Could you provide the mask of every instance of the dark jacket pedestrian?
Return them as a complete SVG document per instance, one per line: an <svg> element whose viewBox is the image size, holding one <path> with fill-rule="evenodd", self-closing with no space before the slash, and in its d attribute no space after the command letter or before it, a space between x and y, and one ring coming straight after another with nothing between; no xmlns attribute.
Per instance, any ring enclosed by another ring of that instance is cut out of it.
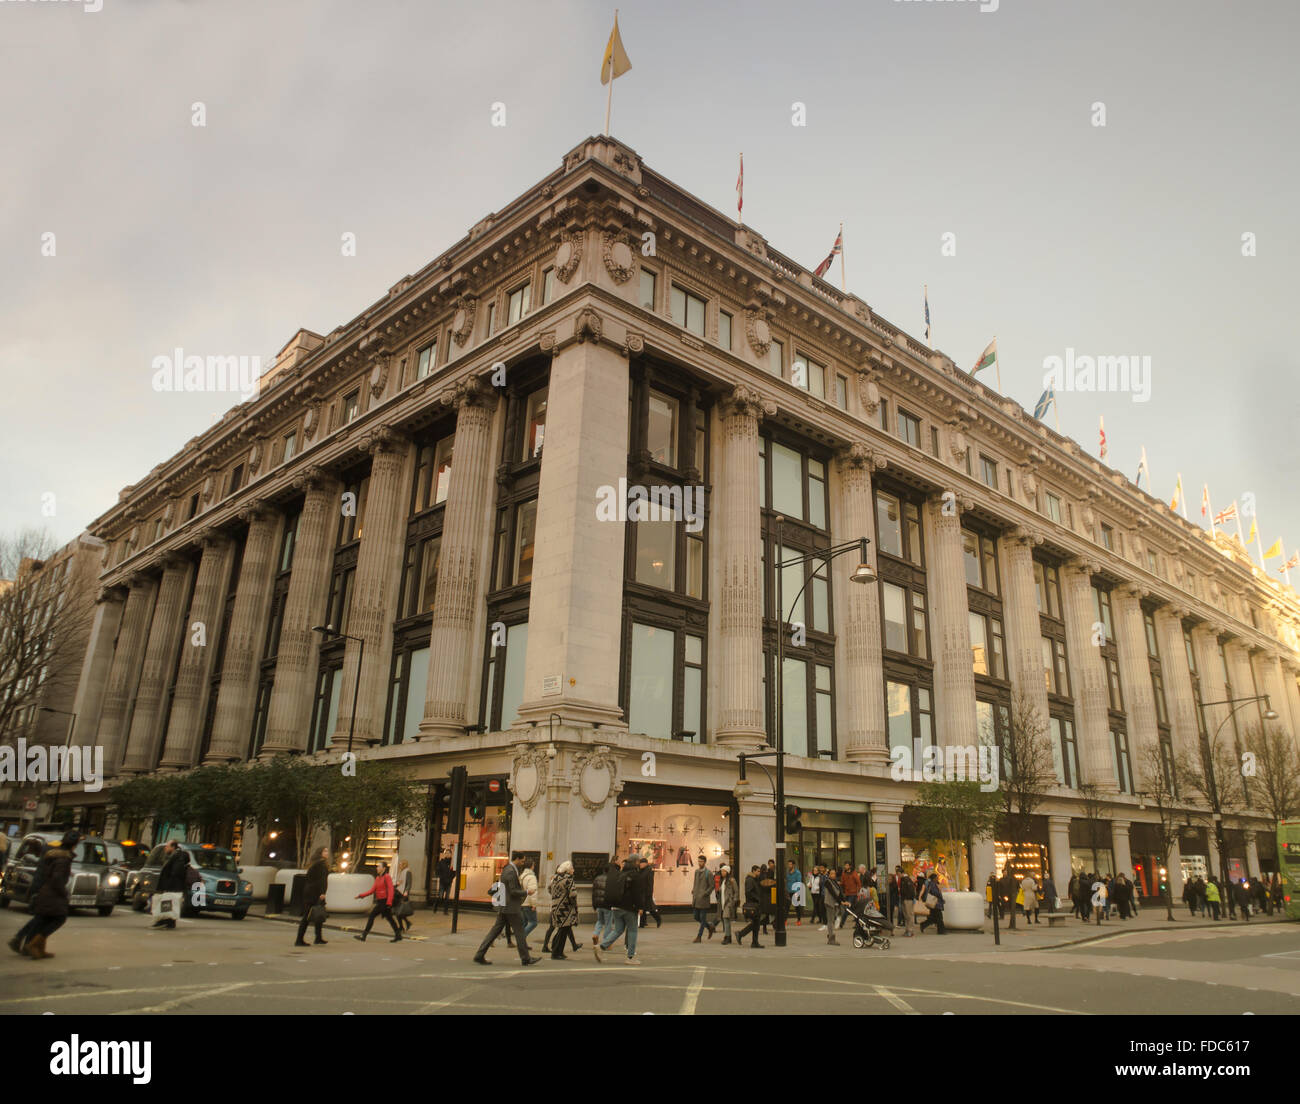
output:
<svg viewBox="0 0 1300 1104"><path fill-rule="evenodd" d="M450 898L454 877L450 857L444 855L439 860L436 867L437 888L433 910L435 914L441 904L446 912L450 910Z"/></svg>
<svg viewBox="0 0 1300 1104"><path fill-rule="evenodd" d="M158 893L176 892L185 893L187 886L186 871L190 863L188 852L178 846L166 860L160 871L158 883Z"/></svg>
<svg viewBox="0 0 1300 1104"><path fill-rule="evenodd" d="M763 947L758 942L758 935L764 916L762 898L761 874L762 868L754 865L744 884L744 898L743 915L749 923L737 933L736 940L737 944L743 943L746 934L751 936L751 947L756 948Z"/></svg>
<svg viewBox="0 0 1300 1104"><path fill-rule="evenodd" d="M324 945L328 942L323 939L322 930L326 918L325 907L329 874L330 851L323 847L316 854L305 875L302 899L302 914L294 946L307 946L304 937L309 924L313 925L315 932L314 945Z"/></svg>
<svg viewBox="0 0 1300 1104"><path fill-rule="evenodd" d="M943 894L936 874L932 873L922 891L923 899L933 897L935 901L928 914L918 927L923 931L930 924L935 924L936 934L947 934L943 922L943 913L944 903Z"/></svg>
<svg viewBox="0 0 1300 1104"><path fill-rule="evenodd" d="M514 852L509 863L504 866L498 879L505 902L496 909L495 923L476 951L473 961L482 965L491 965L484 956L497 937L508 928L513 932L516 946L522 965L531 965L542 960L530 954L523 928L522 906L526 894L521 884L519 874L524 858L522 853Z"/></svg>
<svg viewBox="0 0 1300 1104"><path fill-rule="evenodd" d="M38 960L53 957L46 949L46 940L65 923L69 912L69 882L74 849L81 838L77 831L68 831L59 843L48 847L39 861L35 878L40 883L31 903L31 918L10 941L9 946L16 952Z"/></svg>

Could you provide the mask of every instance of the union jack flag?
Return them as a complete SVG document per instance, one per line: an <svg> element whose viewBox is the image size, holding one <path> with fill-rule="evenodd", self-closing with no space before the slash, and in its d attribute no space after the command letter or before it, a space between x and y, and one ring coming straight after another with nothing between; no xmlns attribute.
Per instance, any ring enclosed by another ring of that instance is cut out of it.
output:
<svg viewBox="0 0 1300 1104"><path fill-rule="evenodd" d="M842 230L837 236L831 252L823 262L819 265L815 271L816 277L822 277L829 269L835 257L839 256L842 252Z"/></svg>
<svg viewBox="0 0 1300 1104"><path fill-rule="evenodd" d="M1237 517L1237 505L1235 501L1233 504L1216 514L1214 520L1216 525L1226 524L1231 521L1235 521Z"/></svg>

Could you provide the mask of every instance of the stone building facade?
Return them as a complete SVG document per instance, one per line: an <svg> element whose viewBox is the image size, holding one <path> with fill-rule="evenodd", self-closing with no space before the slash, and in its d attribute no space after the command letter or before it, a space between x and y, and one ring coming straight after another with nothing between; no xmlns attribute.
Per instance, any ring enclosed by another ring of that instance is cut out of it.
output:
<svg viewBox="0 0 1300 1104"><path fill-rule="evenodd" d="M87 649L76 739L104 744L110 769L122 776L288 753L337 758L341 745L399 764L438 797L455 764L483 785L471 856L489 868L509 846L539 853L544 877L563 858L639 848L654 855L664 902L681 900L677 874L699 851L749 864L772 856L777 826L770 795L735 795L738 753L765 745L773 728L776 632L786 632L783 686L787 799L805 810L796 857L887 865L938 860L910 825L915 782L891 779L891 755L1000 739L1018 697L1031 704L1051 741L1058 783L1036 818L1042 858L1063 881L1084 843L1078 785L1096 783L1107 806L1103 865L1129 871L1151 852L1142 780L1143 748L1160 747L1169 763L1210 737L1238 739L1263 705L1235 711L1199 703L1266 693L1290 734L1300 725L1300 603L1254 568L1237 545L1214 539L935 352L656 173L615 139L590 138L568 153L557 170L347 324L324 336L300 331L263 379L261 391L121 495L90 529L106 542L100 611ZM851 586L845 559L814 572L818 550L867 536L879 582ZM814 554L785 576L786 628L779 630L772 570L778 519L786 554ZM449 841L434 829L401 847L424 873ZM1234 843L1253 874L1261 864L1250 833L1267 822L1243 810ZM993 840L976 845L977 879L995 863ZM1205 847L1188 802L1189 847Z"/></svg>

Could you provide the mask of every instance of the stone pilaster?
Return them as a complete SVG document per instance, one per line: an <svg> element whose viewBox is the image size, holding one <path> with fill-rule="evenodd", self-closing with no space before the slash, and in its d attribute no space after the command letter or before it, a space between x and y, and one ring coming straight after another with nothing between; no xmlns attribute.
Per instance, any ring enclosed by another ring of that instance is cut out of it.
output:
<svg viewBox="0 0 1300 1104"><path fill-rule="evenodd" d="M96 601L92 623L73 707L77 715L72 741L79 746L96 744L96 731L104 705L113 660L114 644L121 627L126 600L126 591L120 587L101 591Z"/></svg>
<svg viewBox="0 0 1300 1104"><path fill-rule="evenodd" d="M221 675L210 743L204 757L204 763L239 761L247 757L259 676L258 665L263 657L269 610L278 563L283 516L279 512L260 503L252 503L240 513L248 525L223 656Z"/></svg>
<svg viewBox="0 0 1300 1104"><path fill-rule="evenodd" d="M1294 732L1290 723L1290 707L1286 697L1280 660L1275 654L1260 652L1253 657L1258 692L1269 696L1269 702L1267 707L1261 702L1258 709L1271 708L1278 713L1278 720L1270 722L1263 722L1263 727L1270 729L1280 728L1290 733ZM1251 719L1253 724L1243 727L1243 736L1251 727L1261 724L1256 714ZM1249 713L1251 706L1246 706L1242 713Z"/></svg>
<svg viewBox="0 0 1300 1104"><path fill-rule="evenodd" d="M882 632L878 583L864 585L837 581L834 588L837 637L836 658L839 749L843 758L884 769L889 761L882 664ZM836 542L874 534L874 497L871 478L872 468L884 465L860 444L842 452L838 462L842 527Z"/></svg>
<svg viewBox="0 0 1300 1104"><path fill-rule="evenodd" d="M1225 672L1224 660L1228 654L1228 647L1224 651L1224 658L1219 657L1218 639L1221 630L1217 625L1199 624L1192 631L1191 637L1198 669L1202 702L1223 702L1231 698L1251 695L1255 692L1250 689L1242 691L1234 685L1230 691L1228 683L1230 678L1235 684L1236 679ZM1227 705L1204 706L1205 722L1209 735L1213 736L1227 718L1232 707ZM1237 714L1238 724L1247 716L1247 707ZM1250 687L1251 683L1248 676L1245 686Z"/></svg>
<svg viewBox="0 0 1300 1104"><path fill-rule="evenodd" d="M975 686L969 624L969 612L959 513L951 496L935 495L927 500L923 513L928 549L927 576L931 622L930 636L935 664L936 743L945 746L977 746L979 742L976 720Z"/></svg>
<svg viewBox="0 0 1300 1104"><path fill-rule="evenodd" d="M1245 830L1243 834L1246 850L1246 859L1247 875L1252 882L1261 876L1261 872L1256 833L1251 830Z"/></svg>
<svg viewBox="0 0 1300 1104"><path fill-rule="evenodd" d="M139 678L158 589L157 580L137 575L128 582L128 592L97 733L97 741L104 746L105 774L110 775L118 774L129 728L131 706Z"/></svg>
<svg viewBox="0 0 1300 1104"><path fill-rule="evenodd" d="M1137 789L1141 789L1148 769L1148 749L1159 747L1158 724L1141 601L1143 595L1140 589L1123 585L1112 591L1112 613L1115 623L1121 683L1126 714L1132 774Z"/></svg>
<svg viewBox="0 0 1300 1104"><path fill-rule="evenodd" d="M1067 815L1050 815L1048 819L1049 823L1049 858L1050 872L1058 894L1065 901L1072 870L1069 834L1071 817Z"/></svg>
<svg viewBox="0 0 1300 1104"><path fill-rule="evenodd" d="M122 768L124 772L149 772L157 766L166 695L169 683L175 672L184 628L185 604L193 572L193 564L187 559L169 559L164 561L164 569L148 639Z"/></svg>
<svg viewBox="0 0 1300 1104"><path fill-rule="evenodd" d="M286 601L262 757L306 748L311 717L320 640L313 627L321 624L327 612L331 574L341 512L341 486L337 480L316 468L302 474L296 482L306 489L295 546L293 569Z"/></svg>
<svg viewBox="0 0 1300 1104"><path fill-rule="evenodd" d="M1084 779L1108 793L1117 793L1109 731L1109 696L1105 666L1098 644L1094 642L1095 609L1091 592L1092 564L1072 560L1061 569L1062 596L1067 634L1068 659L1076 708L1076 730Z"/></svg>
<svg viewBox="0 0 1300 1104"><path fill-rule="evenodd" d="M1249 648L1237 639L1225 643L1224 653L1227 663L1229 693L1225 693L1220 697L1235 699L1252 697L1264 691L1256 689L1254 671ZM1261 714L1263 702L1221 707L1221 717L1226 718L1228 711L1235 708L1236 729L1244 736L1252 727L1258 728L1261 724ZM1229 721L1220 728L1221 719L1217 717L1212 721L1207 709L1207 730L1211 740L1220 732L1218 743L1232 739L1233 722ZM1212 700L1205 694L1203 685L1203 700Z"/></svg>
<svg viewBox="0 0 1300 1104"><path fill-rule="evenodd" d="M870 808L871 831L873 836L883 834L886 838L886 859L885 874L890 875L901 861L901 816L904 806L900 803L885 803L872 801ZM953 875L960 880L961 870L952 870ZM874 867L874 848L871 853Z"/></svg>
<svg viewBox="0 0 1300 1104"><path fill-rule="evenodd" d="M715 475L712 553L717 558L713 624L719 668L715 743L739 748L756 747L766 744L762 641L763 597L759 446L759 420L764 411L757 392L737 386L720 408L720 447L714 448L722 463Z"/></svg>
<svg viewBox="0 0 1300 1104"><path fill-rule="evenodd" d="M183 624L181 654L160 766L169 769L183 769L195 765L204 721L213 662L219 648L222 614L233 561L233 546L229 539L213 530L201 535L202 551L188 616Z"/></svg>
<svg viewBox="0 0 1300 1104"><path fill-rule="evenodd" d="M1200 747L1190 667L1187 660L1182 630L1183 610L1164 606L1156 611L1155 619L1171 727L1171 740L1175 757L1181 759L1194 753Z"/></svg>
<svg viewBox="0 0 1300 1104"><path fill-rule="evenodd" d="M1113 874L1123 874L1132 881L1133 875L1133 866L1131 853L1130 834L1131 821L1118 819L1111 822L1114 869Z"/></svg>
<svg viewBox="0 0 1300 1104"><path fill-rule="evenodd" d="M554 356L550 374L546 434L539 484L536 542L530 593L529 635L519 724L544 723L552 711L567 721L626 727L619 698L619 648L622 621L625 523L599 518L596 507L601 486L615 486L627 470L629 369L627 353L602 341L603 321L589 307L581 312L575 325L575 339Z"/></svg>
<svg viewBox="0 0 1300 1104"><path fill-rule="evenodd" d="M408 515L411 447L408 440L383 427L368 433L361 446L372 454L368 498L348 620L349 634L365 640L364 657L358 640L347 640L341 680L340 701L334 743L347 742L356 688L355 738L357 745L381 742L393 644L393 621L398 599ZM359 660L361 664L359 684L357 678Z"/></svg>
<svg viewBox="0 0 1300 1104"><path fill-rule="evenodd" d="M1168 864L1166 868L1171 900L1176 903L1181 901L1181 895L1185 886L1181 864L1180 844L1176 840L1168 859Z"/></svg>
<svg viewBox="0 0 1300 1104"><path fill-rule="evenodd" d="M1042 636L1033 571L1032 548L1043 540L1041 536L1022 528L999 539L999 557L1001 561L1004 587L1003 606L1007 651L1008 673L1015 693L1021 696L1036 712L1043 725L1049 725L1049 704L1042 659L1041 642Z"/></svg>
<svg viewBox="0 0 1300 1104"><path fill-rule="evenodd" d="M1297 680L1300 673L1294 666L1284 665L1282 674L1284 694L1288 707L1291 724L1289 730L1293 740L1300 746L1300 684Z"/></svg>
<svg viewBox="0 0 1300 1104"><path fill-rule="evenodd" d="M419 739L464 735L469 706L471 673L479 668L483 648L474 646L474 625L488 585L488 567L483 552L483 533L488 527L493 498L492 427L497 404L497 395L472 376L442 397L445 404L455 403L457 414L452 468L445 507L439 569L430 634L430 644L424 713L419 729Z"/></svg>

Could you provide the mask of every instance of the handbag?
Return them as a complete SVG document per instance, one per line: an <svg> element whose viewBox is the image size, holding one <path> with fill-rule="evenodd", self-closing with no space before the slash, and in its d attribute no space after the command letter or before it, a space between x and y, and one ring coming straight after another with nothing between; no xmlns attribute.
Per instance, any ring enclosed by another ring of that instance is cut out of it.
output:
<svg viewBox="0 0 1300 1104"><path fill-rule="evenodd" d="M404 896L397 908L396 915L399 918L405 918L413 915L413 907L410 901L409 897Z"/></svg>
<svg viewBox="0 0 1300 1104"><path fill-rule="evenodd" d="M318 903L310 908L308 914L308 922L314 925L323 925L328 918L328 914L324 905Z"/></svg>
<svg viewBox="0 0 1300 1104"><path fill-rule="evenodd" d="M174 919L179 915L182 896L181 892L173 891L156 893L152 897L151 915L156 918Z"/></svg>
<svg viewBox="0 0 1300 1104"><path fill-rule="evenodd" d="M927 894L923 901L923 903L927 911L933 910L939 903L938 898L933 894Z"/></svg>

